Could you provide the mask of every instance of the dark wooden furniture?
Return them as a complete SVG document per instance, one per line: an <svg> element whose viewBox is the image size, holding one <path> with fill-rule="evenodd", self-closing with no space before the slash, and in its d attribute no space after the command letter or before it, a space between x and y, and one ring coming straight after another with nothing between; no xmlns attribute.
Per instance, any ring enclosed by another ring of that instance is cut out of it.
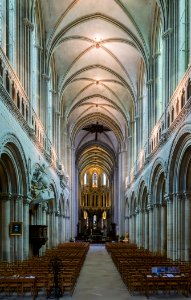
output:
<svg viewBox="0 0 191 300"><path fill-rule="evenodd" d="M146 275L145 276L145 294L148 299L150 294L151 293L161 291L167 293L171 293L169 292L174 291L178 293L181 292L184 296L188 297L189 289L189 277L184 274L174 274L176 275L170 274L162 274L158 275L148 274Z"/></svg>
<svg viewBox="0 0 191 300"><path fill-rule="evenodd" d="M1 276L0 278L0 282L1 292L3 292L7 295L11 295L14 291L15 293L16 291L17 295L21 295L23 296L26 291L30 290L33 300L35 300L37 294L36 285L36 277L34 276L24 276L14 275L12 276Z"/></svg>

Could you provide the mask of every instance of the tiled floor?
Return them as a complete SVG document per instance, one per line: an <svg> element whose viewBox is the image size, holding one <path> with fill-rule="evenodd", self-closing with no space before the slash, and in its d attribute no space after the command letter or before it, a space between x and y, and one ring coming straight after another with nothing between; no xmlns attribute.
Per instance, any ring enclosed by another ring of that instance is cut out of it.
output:
<svg viewBox="0 0 191 300"><path fill-rule="evenodd" d="M108 300L146 300L146 297L142 295L131 296L128 291L121 278L110 257L105 249L105 245L91 245L82 269L76 286L72 297L66 294L60 299L67 300L97 300L101 299ZM152 300L162 300L167 299L176 300L180 300L187 299L183 296L178 295L174 294L169 295L154 295L149 298ZM0 295L0 300L31 300L31 296L19 297L15 296L7 297ZM46 299L45 295L42 293L38 296L37 300L42 300Z"/></svg>

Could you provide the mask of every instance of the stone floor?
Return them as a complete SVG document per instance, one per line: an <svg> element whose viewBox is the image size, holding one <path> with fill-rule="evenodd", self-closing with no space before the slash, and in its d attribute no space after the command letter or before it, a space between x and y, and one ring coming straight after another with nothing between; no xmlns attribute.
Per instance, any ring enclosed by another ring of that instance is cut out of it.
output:
<svg viewBox="0 0 191 300"><path fill-rule="evenodd" d="M105 249L105 245L91 245L76 285L74 292L72 296L66 294L60 299L67 300L97 300L101 299L108 300L144 300L147 298L142 295L137 295L131 296L128 291L121 278L110 257ZM173 294L167 295L161 294L163 295L153 295L148 299L155 300L161 300L165 299L180 300L185 299L185 297L180 295ZM0 300L30 300L31 296L20 297L16 296L7 297L0 295ZM43 293L39 293L37 300L42 300L47 299Z"/></svg>

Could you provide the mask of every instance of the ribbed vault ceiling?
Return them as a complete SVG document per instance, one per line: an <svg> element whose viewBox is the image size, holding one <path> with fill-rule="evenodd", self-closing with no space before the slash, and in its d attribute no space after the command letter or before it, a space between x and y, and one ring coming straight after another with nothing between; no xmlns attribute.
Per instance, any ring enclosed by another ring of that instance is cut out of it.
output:
<svg viewBox="0 0 191 300"><path fill-rule="evenodd" d="M141 64L147 66L147 60L149 56L149 44L151 33L152 18L156 4L155 0L41 0L41 5L45 28L47 35L47 41L48 61L54 60L56 71L58 75L58 86L63 116L69 133L72 133L72 142L77 150L90 142L100 147L91 149L88 156L87 149L84 154L84 162L80 157L80 165L85 167L98 161L103 165L107 164L102 152L101 145L106 143L116 154L127 138L128 126L133 114L136 114L137 86L139 80ZM84 126L98 123L108 127L111 131L98 133L95 140L95 134L83 130ZM98 151L96 161L91 154ZM111 168L105 165L106 170ZM109 166L113 165L108 161Z"/></svg>

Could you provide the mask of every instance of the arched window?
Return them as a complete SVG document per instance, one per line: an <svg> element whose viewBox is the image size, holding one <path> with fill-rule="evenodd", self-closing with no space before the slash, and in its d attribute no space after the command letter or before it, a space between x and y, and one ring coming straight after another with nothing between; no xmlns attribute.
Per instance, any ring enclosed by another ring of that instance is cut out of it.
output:
<svg viewBox="0 0 191 300"><path fill-rule="evenodd" d="M93 229L95 230L97 227L97 216L95 214L93 217Z"/></svg>
<svg viewBox="0 0 191 300"><path fill-rule="evenodd" d="M174 108L173 106L171 113L171 122L175 121L174 120Z"/></svg>
<svg viewBox="0 0 191 300"><path fill-rule="evenodd" d="M19 110L20 108L20 97L18 92L17 94L17 106Z"/></svg>
<svg viewBox="0 0 191 300"><path fill-rule="evenodd" d="M96 172L94 172L92 178L92 185L93 187L97 187L98 185L98 176Z"/></svg>
<svg viewBox="0 0 191 300"><path fill-rule="evenodd" d="M106 186L107 181L106 174L104 172L102 175L102 185Z"/></svg>
<svg viewBox="0 0 191 300"><path fill-rule="evenodd" d="M181 110L185 104L185 92L183 89L181 97Z"/></svg>
<svg viewBox="0 0 191 300"><path fill-rule="evenodd" d="M179 113L179 100L177 98L176 107L176 115L180 114Z"/></svg>
<svg viewBox="0 0 191 300"><path fill-rule="evenodd" d="M189 78L187 89L187 99L188 101L191 96L191 81Z"/></svg>
<svg viewBox="0 0 191 300"><path fill-rule="evenodd" d="M85 173L84 176L84 185L87 185L88 183L87 177L87 173Z"/></svg>

